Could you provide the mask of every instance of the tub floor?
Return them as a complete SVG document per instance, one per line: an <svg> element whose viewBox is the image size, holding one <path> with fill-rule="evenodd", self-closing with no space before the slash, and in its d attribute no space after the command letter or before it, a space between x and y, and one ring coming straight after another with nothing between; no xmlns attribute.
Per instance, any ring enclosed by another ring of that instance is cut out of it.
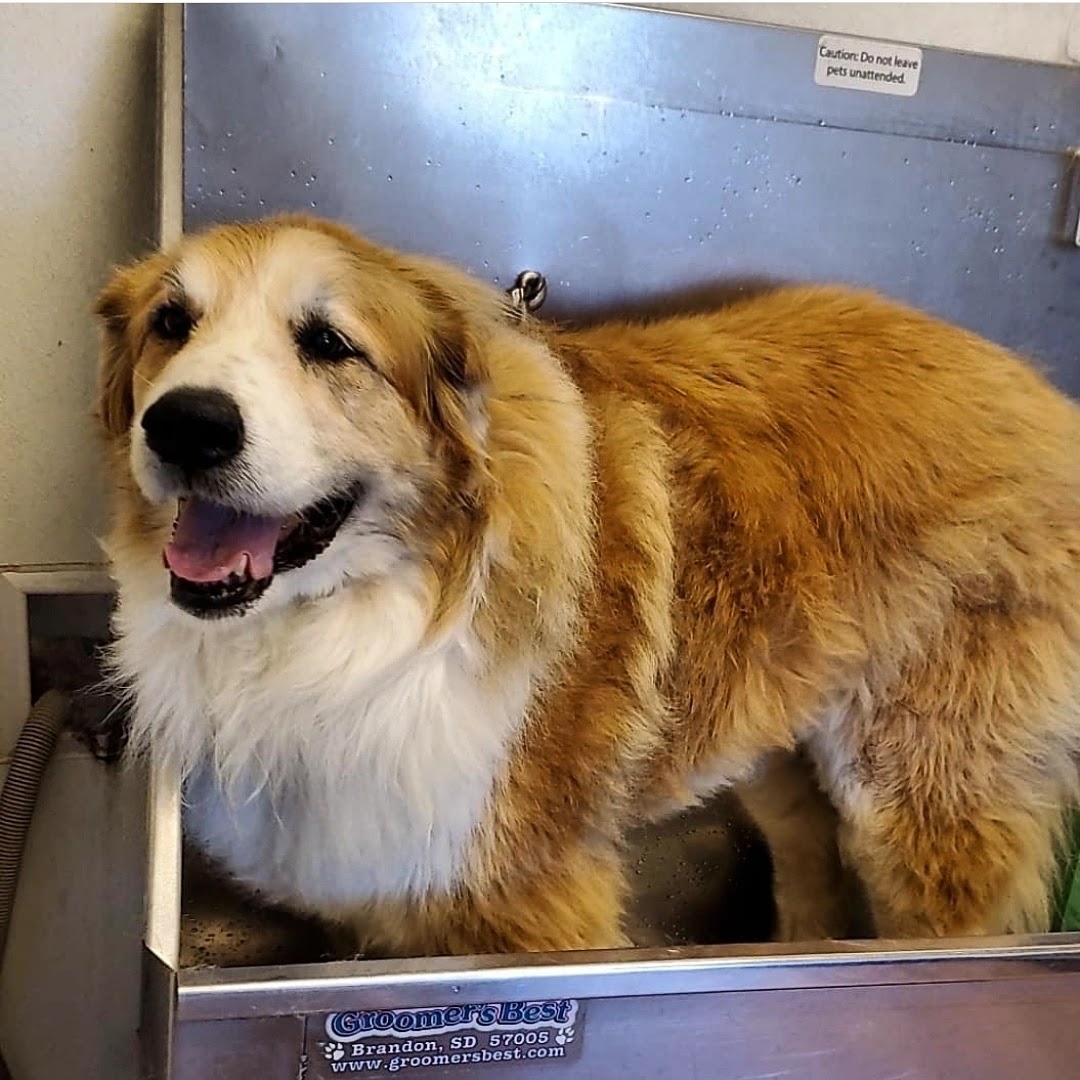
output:
<svg viewBox="0 0 1080 1080"><path fill-rule="evenodd" d="M635 893L627 930L640 945L716 944L770 940L775 921L768 848L733 796L722 795L697 808L633 835L627 857ZM208 966L234 967L318 962L337 958L318 923L265 907L234 887L200 856L190 852L185 855L180 968Z"/></svg>

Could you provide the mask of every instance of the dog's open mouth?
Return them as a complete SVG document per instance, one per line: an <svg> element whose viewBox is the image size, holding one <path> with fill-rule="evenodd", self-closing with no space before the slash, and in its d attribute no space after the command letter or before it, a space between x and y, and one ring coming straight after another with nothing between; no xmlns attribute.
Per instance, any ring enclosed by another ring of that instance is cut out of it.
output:
<svg viewBox="0 0 1080 1080"><path fill-rule="evenodd" d="M199 617L212 617L242 613L267 590L275 574L302 567L328 547L358 501L358 490L348 494L329 497L293 515L282 517L254 515L192 496L181 500L171 539L164 552L164 562L170 573L171 598L178 606Z"/></svg>

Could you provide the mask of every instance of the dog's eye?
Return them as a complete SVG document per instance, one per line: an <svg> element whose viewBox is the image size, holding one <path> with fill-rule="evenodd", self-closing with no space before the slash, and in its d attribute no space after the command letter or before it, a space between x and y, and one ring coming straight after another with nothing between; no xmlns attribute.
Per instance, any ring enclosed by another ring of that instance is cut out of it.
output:
<svg viewBox="0 0 1080 1080"><path fill-rule="evenodd" d="M333 363L362 356L363 352L327 323L320 321L313 321L299 328L296 335L297 342L305 357L313 361Z"/></svg>
<svg viewBox="0 0 1080 1080"><path fill-rule="evenodd" d="M194 321L188 311L180 304L176 302L168 302L159 307L152 316L151 325L153 332L165 341L184 342L189 337L194 325Z"/></svg>

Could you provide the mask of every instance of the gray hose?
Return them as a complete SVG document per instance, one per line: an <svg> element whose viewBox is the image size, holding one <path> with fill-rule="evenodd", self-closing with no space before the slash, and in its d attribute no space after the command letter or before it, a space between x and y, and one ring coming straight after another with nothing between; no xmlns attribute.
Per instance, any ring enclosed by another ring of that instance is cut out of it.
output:
<svg viewBox="0 0 1080 1080"><path fill-rule="evenodd" d="M17 741L0 796L0 963L4 954L14 902L15 893L25 842L42 777L63 726L70 703L69 696L57 690L49 690L35 703Z"/></svg>
<svg viewBox="0 0 1080 1080"><path fill-rule="evenodd" d="M58 690L49 690L35 703L16 743L0 796L0 965L4 955L25 842L43 774L54 749L70 705L70 697ZM4 1058L0 1052L0 1080L11 1080L11 1074Z"/></svg>

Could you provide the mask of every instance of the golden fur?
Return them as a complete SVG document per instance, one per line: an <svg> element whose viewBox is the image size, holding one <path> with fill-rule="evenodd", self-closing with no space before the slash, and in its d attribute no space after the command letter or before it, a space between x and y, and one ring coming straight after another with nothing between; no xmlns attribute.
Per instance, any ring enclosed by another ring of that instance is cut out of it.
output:
<svg viewBox="0 0 1080 1080"><path fill-rule="evenodd" d="M158 379L186 361L147 331L175 267L197 258L224 312L253 285L270 248L297 233L319 237L319 268L297 261L295 274L322 274L379 367L379 383L355 373L280 369L329 426L364 405L363 447L344 424L340 442L390 468L404 461L416 492L401 502L394 527L424 581L428 647L467 630L479 657L475 679L492 689L521 679L526 687L452 883L333 904L279 894L275 897L350 923L370 948L406 954L547 950L621 945L625 877L619 847L629 826L690 804L721 785L752 780L764 762L801 746L838 810L843 853L863 879L881 935L949 935L1047 928L1047 898L1063 814L1075 803L1080 722L1080 412L1023 361L972 334L866 293L826 287L784 288L708 313L588 326L511 325L498 296L449 267L388 252L323 221L291 217L215 230L119 273L100 301L106 327L99 412L109 443L117 498L110 547L124 605L168 605L161 555L175 504L150 498L131 473L133 420ZM189 769L180 722L151 701L133 652L119 666L136 690L137 738ZM797 890L798 861L777 859L784 890ZM832 888L833 871L810 859L805 875ZM242 623L286 617L256 608Z"/></svg>

